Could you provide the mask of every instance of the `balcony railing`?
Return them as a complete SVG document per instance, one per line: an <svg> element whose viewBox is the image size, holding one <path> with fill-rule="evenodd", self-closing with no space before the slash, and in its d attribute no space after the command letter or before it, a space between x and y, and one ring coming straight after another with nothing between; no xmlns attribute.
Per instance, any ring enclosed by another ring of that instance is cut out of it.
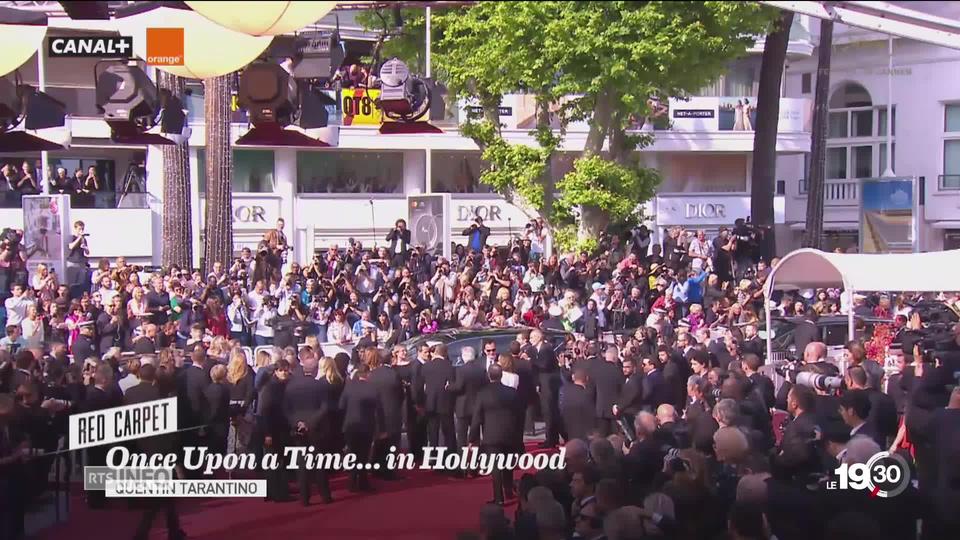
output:
<svg viewBox="0 0 960 540"><path fill-rule="evenodd" d="M858 202L860 197L859 188L859 181L855 180L826 180L824 187L824 203L831 205L839 205L852 204ZM808 193L808 181L805 179L800 179L798 189L798 195L805 197Z"/></svg>
<svg viewBox="0 0 960 540"><path fill-rule="evenodd" d="M960 175L938 175L938 182L939 190L944 191L949 191L960 190Z"/></svg>

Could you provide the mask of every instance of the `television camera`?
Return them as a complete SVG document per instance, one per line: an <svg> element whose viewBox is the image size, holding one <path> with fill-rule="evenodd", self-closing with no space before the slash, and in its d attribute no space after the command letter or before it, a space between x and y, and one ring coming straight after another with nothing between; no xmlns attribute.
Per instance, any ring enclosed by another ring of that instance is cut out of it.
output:
<svg viewBox="0 0 960 540"><path fill-rule="evenodd" d="M844 381L843 377L816 373L810 370L798 359L790 359L774 367L775 372L792 384L797 385L804 386L824 392L833 392L841 390L844 386Z"/></svg>

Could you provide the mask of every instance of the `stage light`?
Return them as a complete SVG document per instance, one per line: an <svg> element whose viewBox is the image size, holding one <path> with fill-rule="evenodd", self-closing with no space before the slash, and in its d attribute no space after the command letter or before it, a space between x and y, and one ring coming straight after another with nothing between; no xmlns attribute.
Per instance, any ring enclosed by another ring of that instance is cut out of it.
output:
<svg viewBox="0 0 960 540"><path fill-rule="evenodd" d="M149 61L147 51L147 28L182 28L184 32L183 65L153 65L160 70L190 79L203 79L223 75L237 71L256 59L267 49L272 40L271 36L258 37L230 30L209 20L178 3L146 2L131 4L118 10L115 18L117 30L124 35L132 35L134 39L134 51L139 58ZM243 3L251 9L258 3Z"/></svg>
<svg viewBox="0 0 960 540"><path fill-rule="evenodd" d="M33 56L42 45L47 29L47 16L42 13L24 11L6 7L0 7L0 62L0 77L17 69Z"/></svg>
<svg viewBox="0 0 960 540"><path fill-rule="evenodd" d="M430 112L431 95L429 86L421 79L412 77L406 64L397 58L392 58L382 65L379 73L379 77L381 82L380 107L387 118L400 122L413 122L421 118Z"/></svg>
<svg viewBox="0 0 960 540"><path fill-rule="evenodd" d="M66 124L66 107L63 103L31 86L19 83L19 76L14 79L0 78L0 148L10 152L55 150L64 149L62 145L16 129L23 123L24 129L33 130L62 127Z"/></svg>
<svg viewBox="0 0 960 540"><path fill-rule="evenodd" d="M275 123L285 126L292 123L297 109L298 93L296 82L291 76L288 70L279 64L264 62L252 64L245 68L240 76L238 100L240 105L247 110L251 123L257 125L268 123Z"/></svg>
<svg viewBox="0 0 960 540"><path fill-rule="evenodd" d="M186 128L186 119L180 99L165 90L159 91L143 70L137 65L124 62L107 62L99 62L95 68L96 82L96 107L104 114L104 119L111 128L111 136L112 140L140 144L171 144L175 142L156 134L147 132L156 127L160 127L160 132L182 137Z"/></svg>
<svg viewBox="0 0 960 540"><path fill-rule="evenodd" d="M340 3L350 3L344 2L293 0L295 1L260 1L256 2L236 1L186 1L187 5L200 15L225 28L252 36L274 36L295 31L317 22Z"/></svg>

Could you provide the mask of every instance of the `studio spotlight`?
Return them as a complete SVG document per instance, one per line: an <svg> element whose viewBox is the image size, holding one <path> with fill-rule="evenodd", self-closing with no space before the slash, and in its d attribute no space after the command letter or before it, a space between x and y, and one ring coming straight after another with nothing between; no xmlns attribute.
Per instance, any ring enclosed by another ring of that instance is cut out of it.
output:
<svg viewBox="0 0 960 540"><path fill-rule="evenodd" d="M18 73L14 79L0 78L0 147L7 151L36 151L62 149L61 145L16 129L22 124L25 129L30 130L64 127L66 118L66 105L29 85L20 83Z"/></svg>
<svg viewBox="0 0 960 540"><path fill-rule="evenodd" d="M95 67L96 89L96 106L102 113L111 130L111 137L114 141L135 144L162 145L176 143L169 139L148 131L159 126L160 132L180 136L186 128L186 119L180 99L166 91L160 91L138 65L125 62L99 62Z"/></svg>

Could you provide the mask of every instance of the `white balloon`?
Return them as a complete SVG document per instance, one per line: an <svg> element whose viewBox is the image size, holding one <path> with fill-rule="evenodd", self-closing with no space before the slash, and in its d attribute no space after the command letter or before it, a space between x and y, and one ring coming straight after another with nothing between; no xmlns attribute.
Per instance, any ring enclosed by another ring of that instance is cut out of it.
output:
<svg viewBox="0 0 960 540"><path fill-rule="evenodd" d="M39 25L0 24L0 66L0 76L3 76L19 68L32 57L42 45L48 26Z"/></svg>
<svg viewBox="0 0 960 540"><path fill-rule="evenodd" d="M272 36L257 37L233 31L219 25L190 10L159 7L142 13L116 19L117 29L121 34L133 36L134 53L151 65L147 57L147 41L146 34L148 28L182 28L184 32L184 62L182 66L155 65L157 69L186 78L201 79L228 74L244 67L259 57L269 46L272 41Z"/></svg>
<svg viewBox="0 0 960 540"><path fill-rule="evenodd" d="M295 1L260 1L256 2L236 1L186 1L187 5L201 15L226 28L254 36L277 35L296 31L318 21L340 3L348 3L344 2L293 0Z"/></svg>

